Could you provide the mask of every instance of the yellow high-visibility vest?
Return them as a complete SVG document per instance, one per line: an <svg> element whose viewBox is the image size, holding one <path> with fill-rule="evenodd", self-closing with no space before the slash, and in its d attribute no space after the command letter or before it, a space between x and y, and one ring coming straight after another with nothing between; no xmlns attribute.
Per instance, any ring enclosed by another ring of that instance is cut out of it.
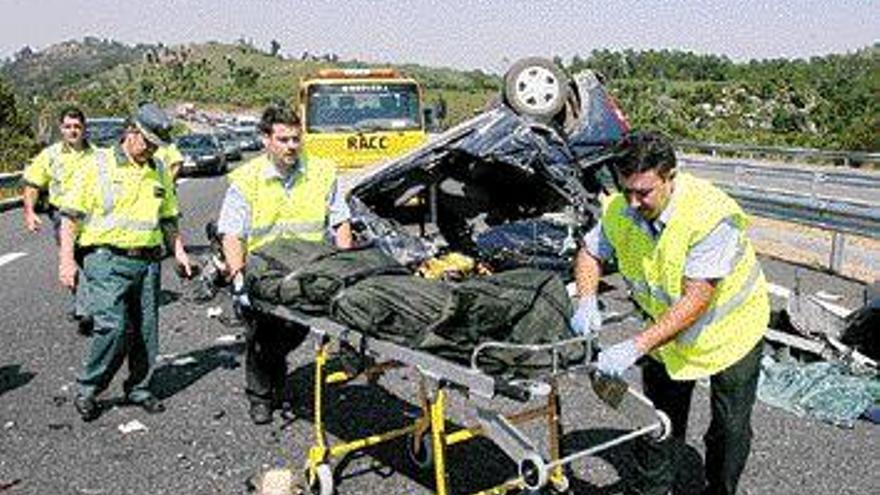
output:
<svg viewBox="0 0 880 495"><path fill-rule="evenodd" d="M76 171L87 162L94 160L97 148L86 142L82 150L76 150L65 143L59 142L46 147L38 154L25 169L23 179L26 183L39 189L48 190L48 203L56 207L60 206L61 197L69 191Z"/></svg>
<svg viewBox="0 0 880 495"><path fill-rule="evenodd" d="M657 240L642 230L627 212L626 198L619 193L611 196L602 219L602 229L615 251L620 272L626 281L638 306L655 322L682 296L686 261L689 250L708 235L723 219L730 219L739 231L739 242L733 272L717 283L711 303L705 313L689 328L678 334L675 339L655 350L652 355L662 361L671 377L678 380L688 380L709 376L730 366L749 352L766 332L770 312L766 281L746 232L748 218L732 198L708 182L680 172L675 179L675 192L669 206L674 208L672 217Z"/></svg>
<svg viewBox="0 0 880 495"><path fill-rule="evenodd" d="M160 226L161 220L172 219L178 217L178 205L172 178L160 160L153 159L151 164L139 165L128 161L120 148L100 151L93 162L84 166L77 178L76 190L67 195L62 203L62 209L80 213L83 217L79 240L81 246L109 245L121 248L154 247L162 244L163 236Z"/></svg>
<svg viewBox="0 0 880 495"><path fill-rule="evenodd" d="M313 241L322 241L325 232L328 210L328 196L336 180L334 163L328 160L310 159L305 155L300 155L300 168L289 191L286 191L267 153L253 159L228 175L230 184L238 188L250 208L250 229L246 243L246 250L252 251L267 243L280 238L295 238Z"/></svg>

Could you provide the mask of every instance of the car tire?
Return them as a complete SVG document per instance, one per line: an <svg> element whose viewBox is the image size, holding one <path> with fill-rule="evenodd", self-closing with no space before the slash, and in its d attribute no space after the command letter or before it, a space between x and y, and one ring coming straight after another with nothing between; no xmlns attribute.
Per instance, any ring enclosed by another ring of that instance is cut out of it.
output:
<svg viewBox="0 0 880 495"><path fill-rule="evenodd" d="M529 57L516 61L504 75L503 99L518 115L530 117L543 122L550 122L565 106L569 91L569 78L559 67L550 60L539 57Z"/></svg>

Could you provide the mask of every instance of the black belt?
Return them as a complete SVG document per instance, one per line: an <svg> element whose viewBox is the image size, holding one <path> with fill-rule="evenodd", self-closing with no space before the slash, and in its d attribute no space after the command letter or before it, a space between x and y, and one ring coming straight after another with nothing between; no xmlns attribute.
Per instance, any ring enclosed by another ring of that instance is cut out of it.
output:
<svg viewBox="0 0 880 495"><path fill-rule="evenodd" d="M160 260L162 256L162 248L160 245L149 247L120 248L115 246L107 245L95 246L95 249L105 249L115 254L130 258L154 261Z"/></svg>

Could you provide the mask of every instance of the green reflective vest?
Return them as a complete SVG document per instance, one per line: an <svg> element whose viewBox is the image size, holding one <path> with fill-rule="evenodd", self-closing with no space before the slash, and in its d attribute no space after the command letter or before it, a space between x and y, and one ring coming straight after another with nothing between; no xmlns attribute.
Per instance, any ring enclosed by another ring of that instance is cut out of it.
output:
<svg viewBox="0 0 880 495"><path fill-rule="evenodd" d="M746 232L748 220L745 214L732 198L708 182L680 172L675 179L675 192L668 207L674 208L672 217L657 240L642 230L627 213L627 202L622 194L614 194L607 203L602 222L603 231L615 251L621 273L628 285L637 304L655 322L682 296L686 258L690 248L706 237L723 219L731 219L739 231L739 243L733 271L716 285L713 298L707 310L692 326L678 334L675 339L655 350L652 355L662 361L671 377L678 380L689 380L711 375L726 368L746 355L764 334L769 320L769 301L766 282Z"/></svg>
<svg viewBox="0 0 880 495"><path fill-rule="evenodd" d="M250 208L250 228L246 242L246 250L251 251L278 238L295 238L312 241L321 241L324 235L328 210L328 196L335 181L335 164L329 160L310 159L305 155L300 156L300 169L290 190L285 190L283 183L267 153L253 159L229 174L229 183L238 188Z"/></svg>

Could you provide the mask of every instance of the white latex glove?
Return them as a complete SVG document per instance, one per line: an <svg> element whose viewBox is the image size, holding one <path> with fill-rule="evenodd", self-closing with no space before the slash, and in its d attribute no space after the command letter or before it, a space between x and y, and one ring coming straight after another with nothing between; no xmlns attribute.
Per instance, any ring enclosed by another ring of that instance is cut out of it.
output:
<svg viewBox="0 0 880 495"><path fill-rule="evenodd" d="M616 376L620 376L638 360L644 354L637 349L635 339L629 339L619 343L599 353L596 364L596 368L601 372L608 375Z"/></svg>

